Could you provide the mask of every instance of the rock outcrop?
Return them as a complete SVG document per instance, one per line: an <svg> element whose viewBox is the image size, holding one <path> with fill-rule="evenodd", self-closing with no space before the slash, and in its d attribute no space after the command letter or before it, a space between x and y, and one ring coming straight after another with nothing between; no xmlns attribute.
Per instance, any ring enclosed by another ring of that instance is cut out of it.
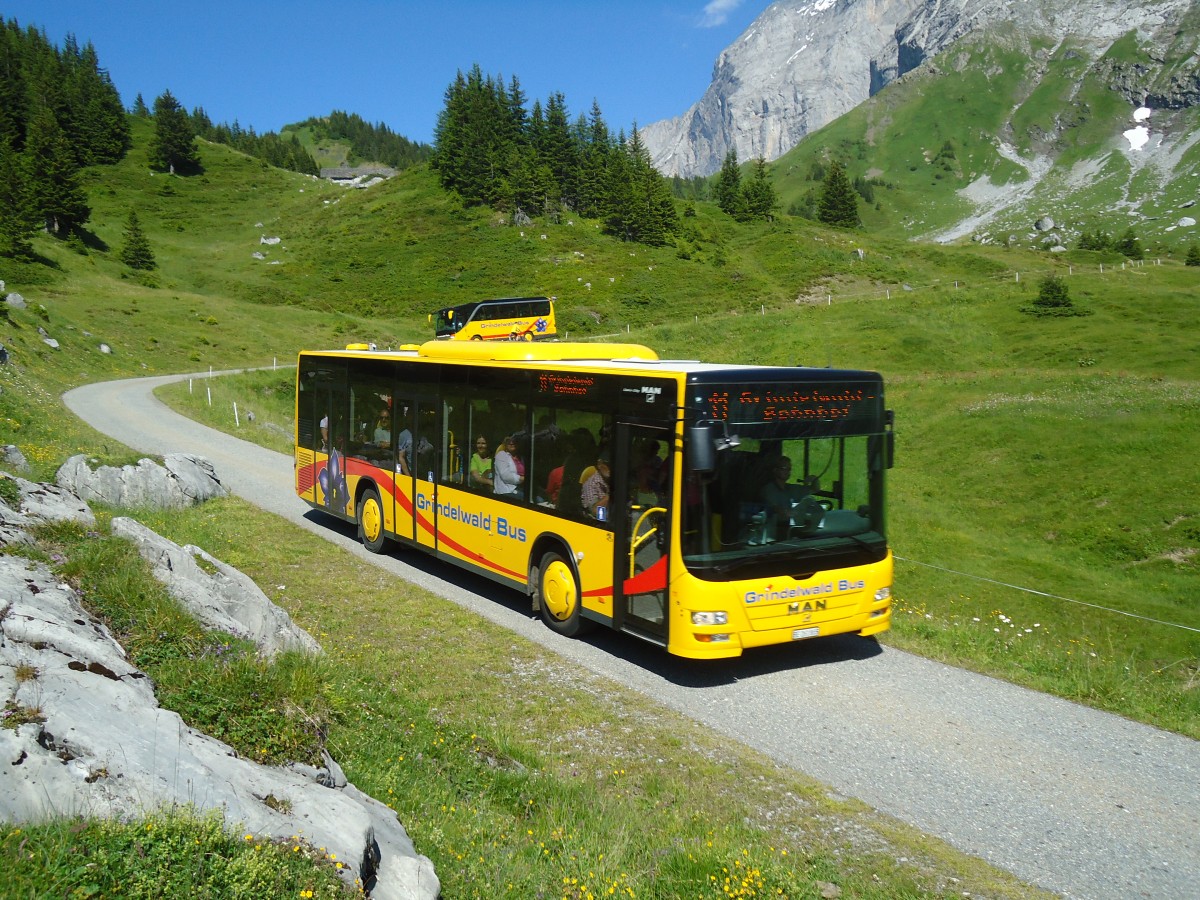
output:
<svg viewBox="0 0 1200 900"><path fill-rule="evenodd" d="M6 718L19 717L17 727L0 729L0 821L23 822L62 816L127 819L151 810L174 807L219 808L230 825L260 837L286 840L295 835L347 862L347 883L361 879L373 898L435 900L440 886L429 860L418 854L393 812L336 776L336 767L267 767L239 757L229 746L186 726L177 714L158 707L149 678L130 664L109 632L84 610L73 590L42 564L15 557L0 557L0 695Z"/></svg>
<svg viewBox="0 0 1200 900"><path fill-rule="evenodd" d="M56 483L86 501L130 508L150 507L170 509L187 507L206 500L228 495L228 491L221 483L209 461L199 456L178 453L165 455L162 467L149 459L142 458L137 466L127 465L122 467L102 466L94 470L85 455L76 455L67 460L56 474Z"/></svg>
<svg viewBox="0 0 1200 900"><path fill-rule="evenodd" d="M441 888L430 860L418 854L392 809L357 790L327 754L323 766L267 767L242 758L230 746L188 727L177 714L159 707L149 677L132 665L110 632L83 607L76 593L44 564L15 556L0 556L0 703L5 721L0 730L0 821L25 822L60 816L127 819L162 808L220 809L228 825L267 839L301 838L344 861L346 882L362 881L370 897L392 900L436 900ZM115 519L114 530L135 539L176 595L184 594L221 628L253 637L266 652L287 647L317 651L317 644L241 574L198 548L177 546L129 519ZM76 520L90 525L96 520L86 504L66 489L17 480L21 498L19 510L0 503L0 546L35 543L30 530L39 522ZM216 571L210 575L195 562L199 558Z"/></svg>
<svg viewBox="0 0 1200 900"><path fill-rule="evenodd" d="M111 522L112 533L132 541L138 548L140 555L149 563L156 578L164 584L170 594L207 628L226 632L253 641L262 655L269 657L288 649L315 654L321 652L318 642L293 622L286 612L270 601L252 579L195 545L180 546L129 517L115 517Z"/></svg>
<svg viewBox="0 0 1200 900"><path fill-rule="evenodd" d="M996 25L1061 41L1065 36L1097 47L1098 52L1130 32L1172 43L1183 16L1192 8L1191 0L1151 0L1136 4L1119 4L1110 0L1043 0L1020 3L994 3L987 0L781 0L772 4L715 61L712 82L700 100L680 117L646 125L641 134L656 167L666 175L705 176L718 170L729 149L736 149L741 163L756 158L776 159L807 135L848 112L902 75L941 53L963 36ZM1196 93L1196 73L1126 72L1126 82L1113 87L1137 101L1160 94L1171 103L1186 103Z"/></svg>

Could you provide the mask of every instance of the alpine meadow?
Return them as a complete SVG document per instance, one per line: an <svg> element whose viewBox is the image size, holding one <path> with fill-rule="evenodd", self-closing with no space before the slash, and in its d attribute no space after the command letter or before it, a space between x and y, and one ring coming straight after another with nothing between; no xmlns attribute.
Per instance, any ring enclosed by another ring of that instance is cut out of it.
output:
<svg viewBox="0 0 1200 900"><path fill-rule="evenodd" d="M432 339L428 315L443 306L491 297L555 297L560 336L647 344L664 359L879 370L896 420L896 461L888 480L889 542L896 556L893 626L879 642L1200 739L1200 612L1196 607L1200 512L1195 470L1200 401L1196 332L1200 279L1185 233L1147 235L1130 255L1098 180L1077 223L1114 239L1052 253L1019 242L910 240L946 232L966 217L963 198L934 173L972 167L969 148L947 135L987 132L996 108L951 103L963 126L935 115L946 96L979 95L969 64L920 92L909 77L769 164L744 160L740 182L776 192L761 215L731 215L710 197L717 178L673 183L647 173L637 135L572 119L561 94L546 106L586 146L620 154L635 206L655 207L655 217L632 225L601 198L581 212L539 165L511 156L513 178L485 196L463 198L437 149L405 145L391 161L363 155L318 117L273 136L184 137L196 156L171 167L155 117L177 112L166 100L122 116L109 146L78 165L70 210L58 227L24 199L0 246L0 444L15 444L30 466L20 477L45 482L75 453L119 465L138 455L73 418L59 397L80 384L142 375L256 369L161 391L164 402L205 424L288 454L292 449L296 353L366 341L388 349ZM159 699L197 729L218 728L237 753L275 765L332 752L355 785L395 809L419 851L434 861L445 896L1040 897L1039 890L740 746L731 746L646 698L588 675L513 703L513 669L554 672L554 654L413 585L402 583L238 498L173 513L137 513L167 538L204 547L265 585L289 586L277 600L327 651L312 670L242 676L200 649L205 641L165 612L158 587L114 576L142 565L106 533L116 509L99 509L98 536L66 525L41 528L36 545L3 548L47 563L81 591L159 686ZM111 828L96 822L0 823L1 896L119 896L139 878L109 884L86 861L139 856L145 886L178 867L198 892L243 897L200 858L273 851L271 889L301 896L337 896L336 864L315 850L243 847L202 816ZM816 213L829 169L858 176L859 227L829 227ZM396 164L396 173L357 189L310 174L315 159ZM15 205L25 152L0 115L0 198ZM72 131L44 120L28 130L65 159ZM901 139L877 145L868 134L886 118ZM873 167L911 173L886 184L865 177ZM172 654L147 652L160 639Z"/></svg>

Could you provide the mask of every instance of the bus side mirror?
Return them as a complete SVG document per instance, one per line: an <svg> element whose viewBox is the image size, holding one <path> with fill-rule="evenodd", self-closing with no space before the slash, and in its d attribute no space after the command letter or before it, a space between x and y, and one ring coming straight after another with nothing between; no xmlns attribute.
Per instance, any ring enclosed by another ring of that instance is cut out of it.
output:
<svg viewBox="0 0 1200 900"><path fill-rule="evenodd" d="M687 439L688 465L690 471L694 473L710 473L716 469L716 456L715 433L712 424L698 424L687 427Z"/></svg>

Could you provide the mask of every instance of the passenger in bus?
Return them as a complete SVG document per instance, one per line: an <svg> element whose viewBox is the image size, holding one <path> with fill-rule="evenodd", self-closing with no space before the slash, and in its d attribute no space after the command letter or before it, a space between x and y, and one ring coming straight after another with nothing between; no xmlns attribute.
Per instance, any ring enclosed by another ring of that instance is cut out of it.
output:
<svg viewBox="0 0 1200 900"><path fill-rule="evenodd" d="M402 427L397 436L397 448L396 471L407 476L412 474L410 455L412 451L412 433L407 427L403 427L405 423L401 420ZM404 407L403 415L407 417L408 408Z"/></svg>
<svg viewBox="0 0 1200 900"><path fill-rule="evenodd" d="M590 468L594 470L593 464L596 456L596 440L587 428L580 427L573 430L566 438L567 450L559 479L559 486L554 503L559 510L569 515L582 515L583 509L581 494L584 470Z"/></svg>
<svg viewBox="0 0 1200 900"><path fill-rule="evenodd" d="M545 489L545 497L550 506L557 506L562 487L563 479L564 465L560 464L552 469L549 473Z"/></svg>
<svg viewBox="0 0 1200 900"><path fill-rule="evenodd" d="M391 428L390 411L386 406L380 411L373 434L373 442L380 447L385 447L390 446L391 440Z"/></svg>
<svg viewBox="0 0 1200 900"><path fill-rule="evenodd" d="M581 491L581 500L584 508L591 516L599 518L607 518L607 510L609 506L610 496L611 463L610 454L606 446L602 446L597 453L594 472L583 485ZM601 509L605 511L602 516Z"/></svg>
<svg viewBox="0 0 1200 900"><path fill-rule="evenodd" d="M493 462L490 454L488 441L484 435L478 434L475 440L475 451L470 460L469 473L469 483L471 487L489 490L493 490Z"/></svg>
<svg viewBox="0 0 1200 900"><path fill-rule="evenodd" d="M517 444L514 436L508 435L504 439L494 458L493 469L493 479L494 493L498 495L507 495L516 494L525 478L518 471L516 458Z"/></svg>
<svg viewBox="0 0 1200 900"><path fill-rule="evenodd" d="M769 527L768 532L776 539L781 539L786 537L793 520L794 509L813 494L819 485L817 477L811 476L799 482L790 482L792 470L792 462L787 456L779 456L772 462L770 478L761 490L760 498L766 508L766 514Z"/></svg>

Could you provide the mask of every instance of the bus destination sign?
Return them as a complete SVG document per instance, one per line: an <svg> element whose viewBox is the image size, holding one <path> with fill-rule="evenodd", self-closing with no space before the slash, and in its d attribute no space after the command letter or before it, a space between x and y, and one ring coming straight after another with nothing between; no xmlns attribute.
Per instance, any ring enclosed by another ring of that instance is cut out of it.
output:
<svg viewBox="0 0 1200 900"><path fill-rule="evenodd" d="M848 420L874 416L878 399L872 384L842 384L830 383L797 385L795 382L712 389L706 397L707 408L714 419L736 423L759 423Z"/></svg>
<svg viewBox="0 0 1200 900"><path fill-rule="evenodd" d="M537 375L537 389L539 394L549 394L561 396L574 396L581 397L591 395L596 385L596 380L594 376L569 373L549 372L542 372Z"/></svg>

